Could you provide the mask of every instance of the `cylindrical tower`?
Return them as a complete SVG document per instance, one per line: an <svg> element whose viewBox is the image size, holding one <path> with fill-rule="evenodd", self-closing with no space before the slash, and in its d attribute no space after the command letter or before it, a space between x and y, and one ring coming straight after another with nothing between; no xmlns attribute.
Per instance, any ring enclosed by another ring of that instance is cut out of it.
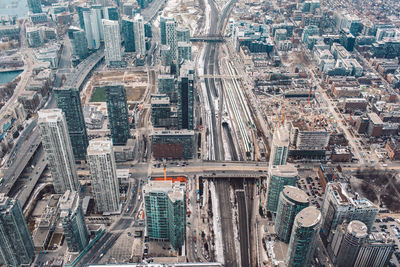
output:
<svg viewBox="0 0 400 267"><path fill-rule="evenodd" d="M310 206L300 211L295 218L291 235L289 245L286 263L288 267L304 267L309 266L314 252L316 239L320 228L321 218L321 214L319 210L314 206Z"/></svg>
<svg viewBox="0 0 400 267"><path fill-rule="evenodd" d="M307 195L304 191L297 188L293 186L285 186L283 190L280 194L275 222L275 232L278 238L287 244L289 242L293 224L295 218L298 213L309 205L309 199Z"/></svg>

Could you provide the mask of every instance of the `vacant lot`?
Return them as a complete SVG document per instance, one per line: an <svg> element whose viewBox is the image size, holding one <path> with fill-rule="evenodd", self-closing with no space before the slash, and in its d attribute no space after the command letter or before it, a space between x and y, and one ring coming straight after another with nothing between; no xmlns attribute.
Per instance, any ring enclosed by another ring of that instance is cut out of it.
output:
<svg viewBox="0 0 400 267"><path fill-rule="evenodd" d="M400 183L397 172L394 171L373 169L369 168L370 169L362 169L358 170L354 177L351 181L353 188L362 195L367 198L371 201L380 206L384 205L390 210L395 212L400 211L400 195L399 191L400 187Z"/></svg>
<svg viewBox="0 0 400 267"><path fill-rule="evenodd" d="M103 87L96 87L93 92L91 96L90 102L106 102L106 100L105 91Z"/></svg>

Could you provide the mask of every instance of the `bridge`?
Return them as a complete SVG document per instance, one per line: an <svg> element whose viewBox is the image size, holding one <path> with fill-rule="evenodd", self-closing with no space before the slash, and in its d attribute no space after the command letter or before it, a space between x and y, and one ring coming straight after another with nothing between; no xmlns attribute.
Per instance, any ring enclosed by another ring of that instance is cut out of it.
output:
<svg viewBox="0 0 400 267"><path fill-rule="evenodd" d="M91 55L79 64L77 66L68 76L67 74L67 79L64 85L66 87L70 87L78 89L81 91L82 87L85 83L85 82L90 76L89 74L101 63L104 58L104 47L101 47L101 48Z"/></svg>
<svg viewBox="0 0 400 267"><path fill-rule="evenodd" d="M209 35L207 36L194 36L190 38L190 41L193 42L225 42L225 40L223 36L219 35Z"/></svg>
<svg viewBox="0 0 400 267"><path fill-rule="evenodd" d="M213 74L206 74L202 75L197 76L201 79L213 79L211 78L218 79L239 79L243 78L243 75L233 75Z"/></svg>
<svg viewBox="0 0 400 267"><path fill-rule="evenodd" d="M266 177L268 170L268 165L264 163L246 162L205 162L192 162L186 166L167 166L167 174L175 176L176 175L196 175L200 177L213 179L214 178L222 179L229 178L241 179L242 178L255 178ZM164 176L163 168L152 168L151 176ZM138 171L136 167L134 169Z"/></svg>

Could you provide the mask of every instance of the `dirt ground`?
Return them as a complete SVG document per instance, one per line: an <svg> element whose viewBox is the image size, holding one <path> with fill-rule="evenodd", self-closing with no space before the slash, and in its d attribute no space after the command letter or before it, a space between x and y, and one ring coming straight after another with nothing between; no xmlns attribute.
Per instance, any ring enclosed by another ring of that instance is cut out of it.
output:
<svg viewBox="0 0 400 267"><path fill-rule="evenodd" d="M92 89L98 87L103 84L112 83L122 83L126 89L127 101L141 101L148 85L148 77L147 72L139 71L103 71L93 75L91 82L88 88L87 92L90 96L87 100L92 100L92 95L95 90ZM94 98L97 99L97 97Z"/></svg>

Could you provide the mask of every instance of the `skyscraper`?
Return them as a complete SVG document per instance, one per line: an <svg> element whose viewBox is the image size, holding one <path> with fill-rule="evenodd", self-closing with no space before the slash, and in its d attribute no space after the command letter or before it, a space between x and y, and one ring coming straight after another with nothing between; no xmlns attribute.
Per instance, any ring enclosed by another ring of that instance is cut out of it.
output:
<svg viewBox="0 0 400 267"><path fill-rule="evenodd" d="M289 149L289 129L284 125L275 129L274 135L273 136L270 157L270 161L269 165L271 169L272 166L279 165L286 165Z"/></svg>
<svg viewBox="0 0 400 267"><path fill-rule="evenodd" d="M23 264L29 265L34 258L34 245L25 220L19 201L8 197L4 194L0 194L0 258L1 262L8 266L20 266Z"/></svg>
<svg viewBox="0 0 400 267"><path fill-rule="evenodd" d="M320 228L321 218L321 214L319 210L312 206L310 206L300 211L297 215L294 222L289 244L286 263L288 267L304 267L309 265L313 257L317 235Z"/></svg>
<svg viewBox="0 0 400 267"><path fill-rule="evenodd" d="M280 194L276 217L275 222L275 232L278 238L287 244L289 242L293 224L296 216L302 209L308 207L309 203L309 199L306 193L296 187L292 186L284 186L284 188Z"/></svg>
<svg viewBox="0 0 400 267"><path fill-rule="evenodd" d="M140 14L136 14L134 18L134 31L135 49L136 51L139 55L144 56L146 53L145 34L144 29L144 23L143 18Z"/></svg>
<svg viewBox="0 0 400 267"><path fill-rule="evenodd" d="M79 92L73 88L58 88L54 90L54 92L56 97L57 105L64 113L66 121L68 126L68 130L75 159L82 160L86 160L86 152L88 144L88 140L85 122L83 114L80 96Z"/></svg>
<svg viewBox="0 0 400 267"><path fill-rule="evenodd" d="M177 42L190 42L190 29L188 27L184 26L179 26L176 28L177 36Z"/></svg>
<svg viewBox="0 0 400 267"><path fill-rule="evenodd" d="M88 237L88 232L83 213L78 193L74 191L67 190L64 194L59 201L60 209L60 217L64 231L64 235L67 242L69 252L79 252L83 250L87 245L89 240Z"/></svg>
<svg viewBox="0 0 400 267"><path fill-rule="evenodd" d="M119 13L118 8L113 6L108 6L110 7L104 7L103 9L104 19L109 20L115 21L119 21Z"/></svg>
<svg viewBox="0 0 400 267"><path fill-rule="evenodd" d="M88 153L88 159L89 165L96 208L98 212L113 213L120 211L120 200L119 185L116 172L116 165L111 140L101 138L92 140L89 142Z"/></svg>
<svg viewBox="0 0 400 267"><path fill-rule="evenodd" d="M173 17L170 17L160 16L160 33L161 43L162 45L166 45L167 43L166 23L168 21L175 21Z"/></svg>
<svg viewBox="0 0 400 267"><path fill-rule="evenodd" d="M28 4L29 11L33 13L42 13L41 0L27 0Z"/></svg>
<svg viewBox="0 0 400 267"><path fill-rule="evenodd" d="M184 186L179 185L179 181L173 182L170 179L165 181L150 181L143 189L145 205L146 224L148 237L154 240L165 241L169 241L172 247L176 250L180 249L184 243L185 237L186 216L185 199L185 195Z"/></svg>
<svg viewBox="0 0 400 267"><path fill-rule="evenodd" d="M267 181L267 210L273 214L275 214L277 210L279 199L280 194L283 189L286 185L296 186L296 183L298 175L297 169L291 163L286 165L281 165L273 166Z"/></svg>
<svg viewBox="0 0 400 267"><path fill-rule="evenodd" d="M186 61L191 61L191 43L187 42L178 42L178 63L179 65Z"/></svg>
<svg viewBox="0 0 400 267"><path fill-rule="evenodd" d="M105 52L105 58L107 65L120 65L122 61L121 39L120 34L120 30L118 21L108 20L104 19L102 20L104 36Z"/></svg>
<svg viewBox="0 0 400 267"><path fill-rule="evenodd" d="M124 17L122 21L122 34L124 41L125 48L125 52L135 52L135 45L134 26L134 21L131 19L127 17Z"/></svg>
<svg viewBox="0 0 400 267"><path fill-rule="evenodd" d="M166 44L169 45L171 54L170 56L172 60L176 60L177 58L177 35L176 30L177 24L175 20L169 20L165 22L166 40Z"/></svg>
<svg viewBox="0 0 400 267"><path fill-rule="evenodd" d="M367 227L364 223L360 221L354 220L347 224L342 224L338 225L333 238L331 245L328 249L332 257L334 263L341 267L353 267L359 251L361 246L364 242L367 237L368 233Z"/></svg>
<svg viewBox="0 0 400 267"><path fill-rule="evenodd" d="M178 79L178 114L179 126L178 124L179 129L184 129L193 130L194 126L193 116L194 111L193 107L194 103L193 104L194 98L194 65L188 62L182 66L181 74Z"/></svg>
<svg viewBox="0 0 400 267"><path fill-rule="evenodd" d="M68 36L71 43L72 49L72 54L77 57L81 60L85 59L88 55L88 45L85 32L83 30L73 26L71 26L68 30Z"/></svg>
<svg viewBox="0 0 400 267"><path fill-rule="evenodd" d="M127 140L130 136L129 124L127 103L125 87L120 84L113 84L104 86L106 96L108 116L112 139L114 145L125 145Z"/></svg>
<svg viewBox="0 0 400 267"><path fill-rule="evenodd" d="M100 46L100 42L103 38L103 30L101 22L101 9L92 7L90 8L83 8L82 12L83 14L83 18L85 29L86 37L88 44L88 48L91 49L98 49Z"/></svg>
<svg viewBox="0 0 400 267"><path fill-rule="evenodd" d="M41 135L43 147L46 153L47 158L54 186L55 192L62 195L66 190L79 191L79 185L74 156L68 131L68 127L63 113L61 109L46 109L38 112L39 117L38 124Z"/></svg>
<svg viewBox="0 0 400 267"><path fill-rule="evenodd" d="M369 234L367 239L362 245L355 260L354 267L373 267L388 266L390 260L394 251L395 242L392 237L388 234L384 232L374 232Z"/></svg>
<svg viewBox="0 0 400 267"><path fill-rule="evenodd" d="M348 183L336 182L331 182L327 184L323 202L321 208L323 220L321 228L321 236L326 245L331 242L332 232L337 226L346 220L349 222L354 220L358 220L364 223L367 227L370 230L378 213L378 207L367 199L359 197L355 192L353 192Z"/></svg>

